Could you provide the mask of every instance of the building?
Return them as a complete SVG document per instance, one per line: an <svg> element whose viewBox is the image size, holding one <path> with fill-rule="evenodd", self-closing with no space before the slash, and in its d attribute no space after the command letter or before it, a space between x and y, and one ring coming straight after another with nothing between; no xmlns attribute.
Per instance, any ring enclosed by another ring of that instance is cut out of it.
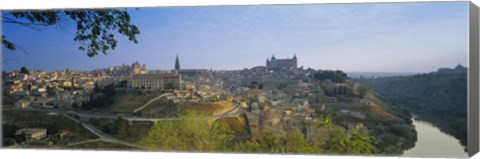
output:
<svg viewBox="0 0 480 159"><path fill-rule="evenodd" d="M179 72L178 73L182 75L183 76L193 76L207 73L209 71L206 69L181 69L177 71Z"/></svg>
<svg viewBox="0 0 480 159"><path fill-rule="evenodd" d="M41 140L47 136L47 130L42 128L24 128L16 131L15 135L16 135L22 138L26 141L28 142Z"/></svg>
<svg viewBox="0 0 480 159"><path fill-rule="evenodd" d="M28 100L22 99L20 100L15 103L15 107L18 109L24 109L30 106L31 102Z"/></svg>
<svg viewBox="0 0 480 159"><path fill-rule="evenodd" d="M115 76L126 76L134 74L146 73L148 71L147 68L146 64L141 64L137 61L131 65L121 64L123 65L119 66L110 67L108 71L110 72L110 75Z"/></svg>
<svg viewBox="0 0 480 159"><path fill-rule="evenodd" d="M134 89L165 89L171 87L177 87L181 85L181 77L179 74L175 73L163 73L161 74L149 73L147 74L136 74L132 75L131 82L131 88Z"/></svg>
<svg viewBox="0 0 480 159"><path fill-rule="evenodd" d="M138 63L138 60L136 63L132 64L131 69L131 73L136 74L145 73L147 72L146 65L147 64L142 64L142 65Z"/></svg>
<svg viewBox="0 0 480 159"><path fill-rule="evenodd" d="M207 73L209 71L206 69L181 69L178 55L176 56L175 65L175 70L173 70L173 71L178 73L183 76L193 76Z"/></svg>
<svg viewBox="0 0 480 159"><path fill-rule="evenodd" d="M440 74L466 74L468 70L468 69L460 64L458 64L455 68L451 69L452 68L442 68L438 69L437 73Z"/></svg>
<svg viewBox="0 0 480 159"><path fill-rule="evenodd" d="M267 68L271 69L280 68L297 68L297 58L295 54L292 59L286 58L288 59L276 59L274 55L272 55L271 59L269 59L267 58L266 64Z"/></svg>
<svg viewBox="0 0 480 159"><path fill-rule="evenodd" d="M180 70L180 65L178 55L176 57L175 65L175 69L178 73Z"/></svg>

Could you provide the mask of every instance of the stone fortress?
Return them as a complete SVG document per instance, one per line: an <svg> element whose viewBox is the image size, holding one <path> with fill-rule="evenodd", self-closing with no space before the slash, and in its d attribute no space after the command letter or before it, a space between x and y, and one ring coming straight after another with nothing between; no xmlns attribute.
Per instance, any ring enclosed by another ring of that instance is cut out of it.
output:
<svg viewBox="0 0 480 159"><path fill-rule="evenodd" d="M285 68L297 68L297 58L295 54L294 55L292 59L286 58L288 59L277 59L273 54L271 58L272 59L268 59L267 57L266 65L268 69Z"/></svg>

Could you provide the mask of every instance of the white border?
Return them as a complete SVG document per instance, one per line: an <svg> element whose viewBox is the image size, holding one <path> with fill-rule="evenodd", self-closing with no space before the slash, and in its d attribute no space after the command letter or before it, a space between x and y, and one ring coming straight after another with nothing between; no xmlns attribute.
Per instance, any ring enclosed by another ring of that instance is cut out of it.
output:
<svg viewBox="0 0 480 159"><path fill-rule="evenodd" d="M147 7L170 6L201 6L224 5L248 5L271 4L300 4L323 3L353 3L376 2L428 2L428 0L380 0L382 1L374 0L260 0L262 1L256 0L157 0L159 1L151 0L83 0L79 1L59 0L43 0L39 1L37 0L0 0L0 10L25 9L44 9L67 8L90 8L94 7L99 8L124 7ZM464 0L434 0L438 2L443 1L466 1ZM478 2L480 0L473 0Z"/></svg>
<svg viewBox="0 0 480 159"><path fill-rule="evenodd" d="M238 0L234 1L230 0L145 0L83 0L79 1L61 0L0 0L0 10L31 9L47 9L70 8L101 8L124 7L149 7L172 6L201 6L224 5L247 5L270 4L300 4L323 3L354 3L377 2L429 2L426 0L384 0L380 1L376 0L261 0ZM224 159L265 158L292 159L327 158L325 159L334 158L401 158L399 157L361 157L339 156L324 156L302 155L274 155L252 154L222 154L200 153L176 153L154 152L142 152L110 151L95 151L51 150L28 150L6 149L0 149L1 158L27 158L38 157L70 159L83 159L92 157L97 158L127 158L131 159L170 158L193 158ZM471 0L475 5L480 6L480 0ZM480 155L477 154L471 158L480 159ZM434 0L438 2L450 0Z"/></svg>

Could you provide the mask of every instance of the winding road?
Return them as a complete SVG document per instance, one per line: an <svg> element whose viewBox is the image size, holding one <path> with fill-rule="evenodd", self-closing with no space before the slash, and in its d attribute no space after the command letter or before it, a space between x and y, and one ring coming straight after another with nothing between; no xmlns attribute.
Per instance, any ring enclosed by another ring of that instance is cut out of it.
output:
<svg viewBox="0 0 480 159"><path fill-rule="evenodd" d="M166 93L162 94L157 97L152 99L142 106L138 108L133 111L135 113L143 109L153 102L162 98L168 95L172 95L172 93Z"/></svg>
<svg viewBox="0 0 480 159"><path fill-rule="evenodd" d="M66 117L72 120L77 123L81 123L84 128L85 128L100 138L96 139L93 139L75 143L69 144L68 146L76 145L86 143L98 141L102 141L107 142L121 144L142 149L146 149L145 147L129 142L123 141L103 132L94 126L88 123L80 121L81 118L86 119L92 119L90 118L99 119L117 119L119 116L115 114L101 113L91 113L71 111L66 111L58 109L50 109L34 108L29 110L44 112L52 113L56 113ZM217 119L225 117L235 117L241 114L245 110L237 103L236 105L221 114L215 115L211 118ZM179 118L152 118L132 116L127 116L122 119L129 121L141 121L146 122L144 121L152 122L174 120L179 120ZM144 108L154 101L159 99L169 94L163 94L151 100L147 103L141 107L137 108L136 111L138 111ZM72 117L71 115L75 115L77 117Z"/></svg>
<svg viewBox="0 0 480 159"><path fill-rule="evenodd" d="M81 122L77 119L73 118L66 114L76 115L75 116L82 119L116 119L120 116L119 115L110 113L89 113L85 112L69 111L65 112L64 110L56 109L50 109L34 108L33 110L44 112L52 112L65 115L73 120L77 121L75 122ZM215 119L226 117L235 117L241 114L244 110L239 104L236 104L236 105L222 113L217 115L211 116ZM128 121L138 121L149 122L166 121L173 120L177 120L180 118L150 118L146 117L130 116L125 116L121 118ZM144 105L145 106L149 104Z"/></svg>
<svg viewBox="0 0 480 159"><path fill-rule="evenodd" d="M113 143L121 144L125 145L142 149L146 149L145 147L132 143L120 140L114 137L104 133L100 130L98 129L94 126L90 124L76 119L62 112L60 114L76 122L77 123L81 123L84 128L85 128L100 138L95 140L97 140ZM84 143L90 142L94 142L94 140L88 140L83 142ZM81 144L81 142L79 143L75 143L77 144ZM59 111L55 112L58 113L58 112ZM70 144L69 146L71 146Z"/></svg>

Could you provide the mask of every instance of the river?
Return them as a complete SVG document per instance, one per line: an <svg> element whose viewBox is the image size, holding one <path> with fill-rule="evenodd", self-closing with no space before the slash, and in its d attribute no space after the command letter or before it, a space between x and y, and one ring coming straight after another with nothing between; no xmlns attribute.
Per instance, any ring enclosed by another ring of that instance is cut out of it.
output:
<svg viewBox="0 0 480 159"><path fill-rule="evenodd" d="M451 158L468 158L467 152L464 152L463 148L457 139L450 135L446 134L442 132L435 126L428 122L416 120L412 118L414 124L417 132L417 141L414 148L405 151L403 157L425 157L446 158L444 157Z"/></svg>

